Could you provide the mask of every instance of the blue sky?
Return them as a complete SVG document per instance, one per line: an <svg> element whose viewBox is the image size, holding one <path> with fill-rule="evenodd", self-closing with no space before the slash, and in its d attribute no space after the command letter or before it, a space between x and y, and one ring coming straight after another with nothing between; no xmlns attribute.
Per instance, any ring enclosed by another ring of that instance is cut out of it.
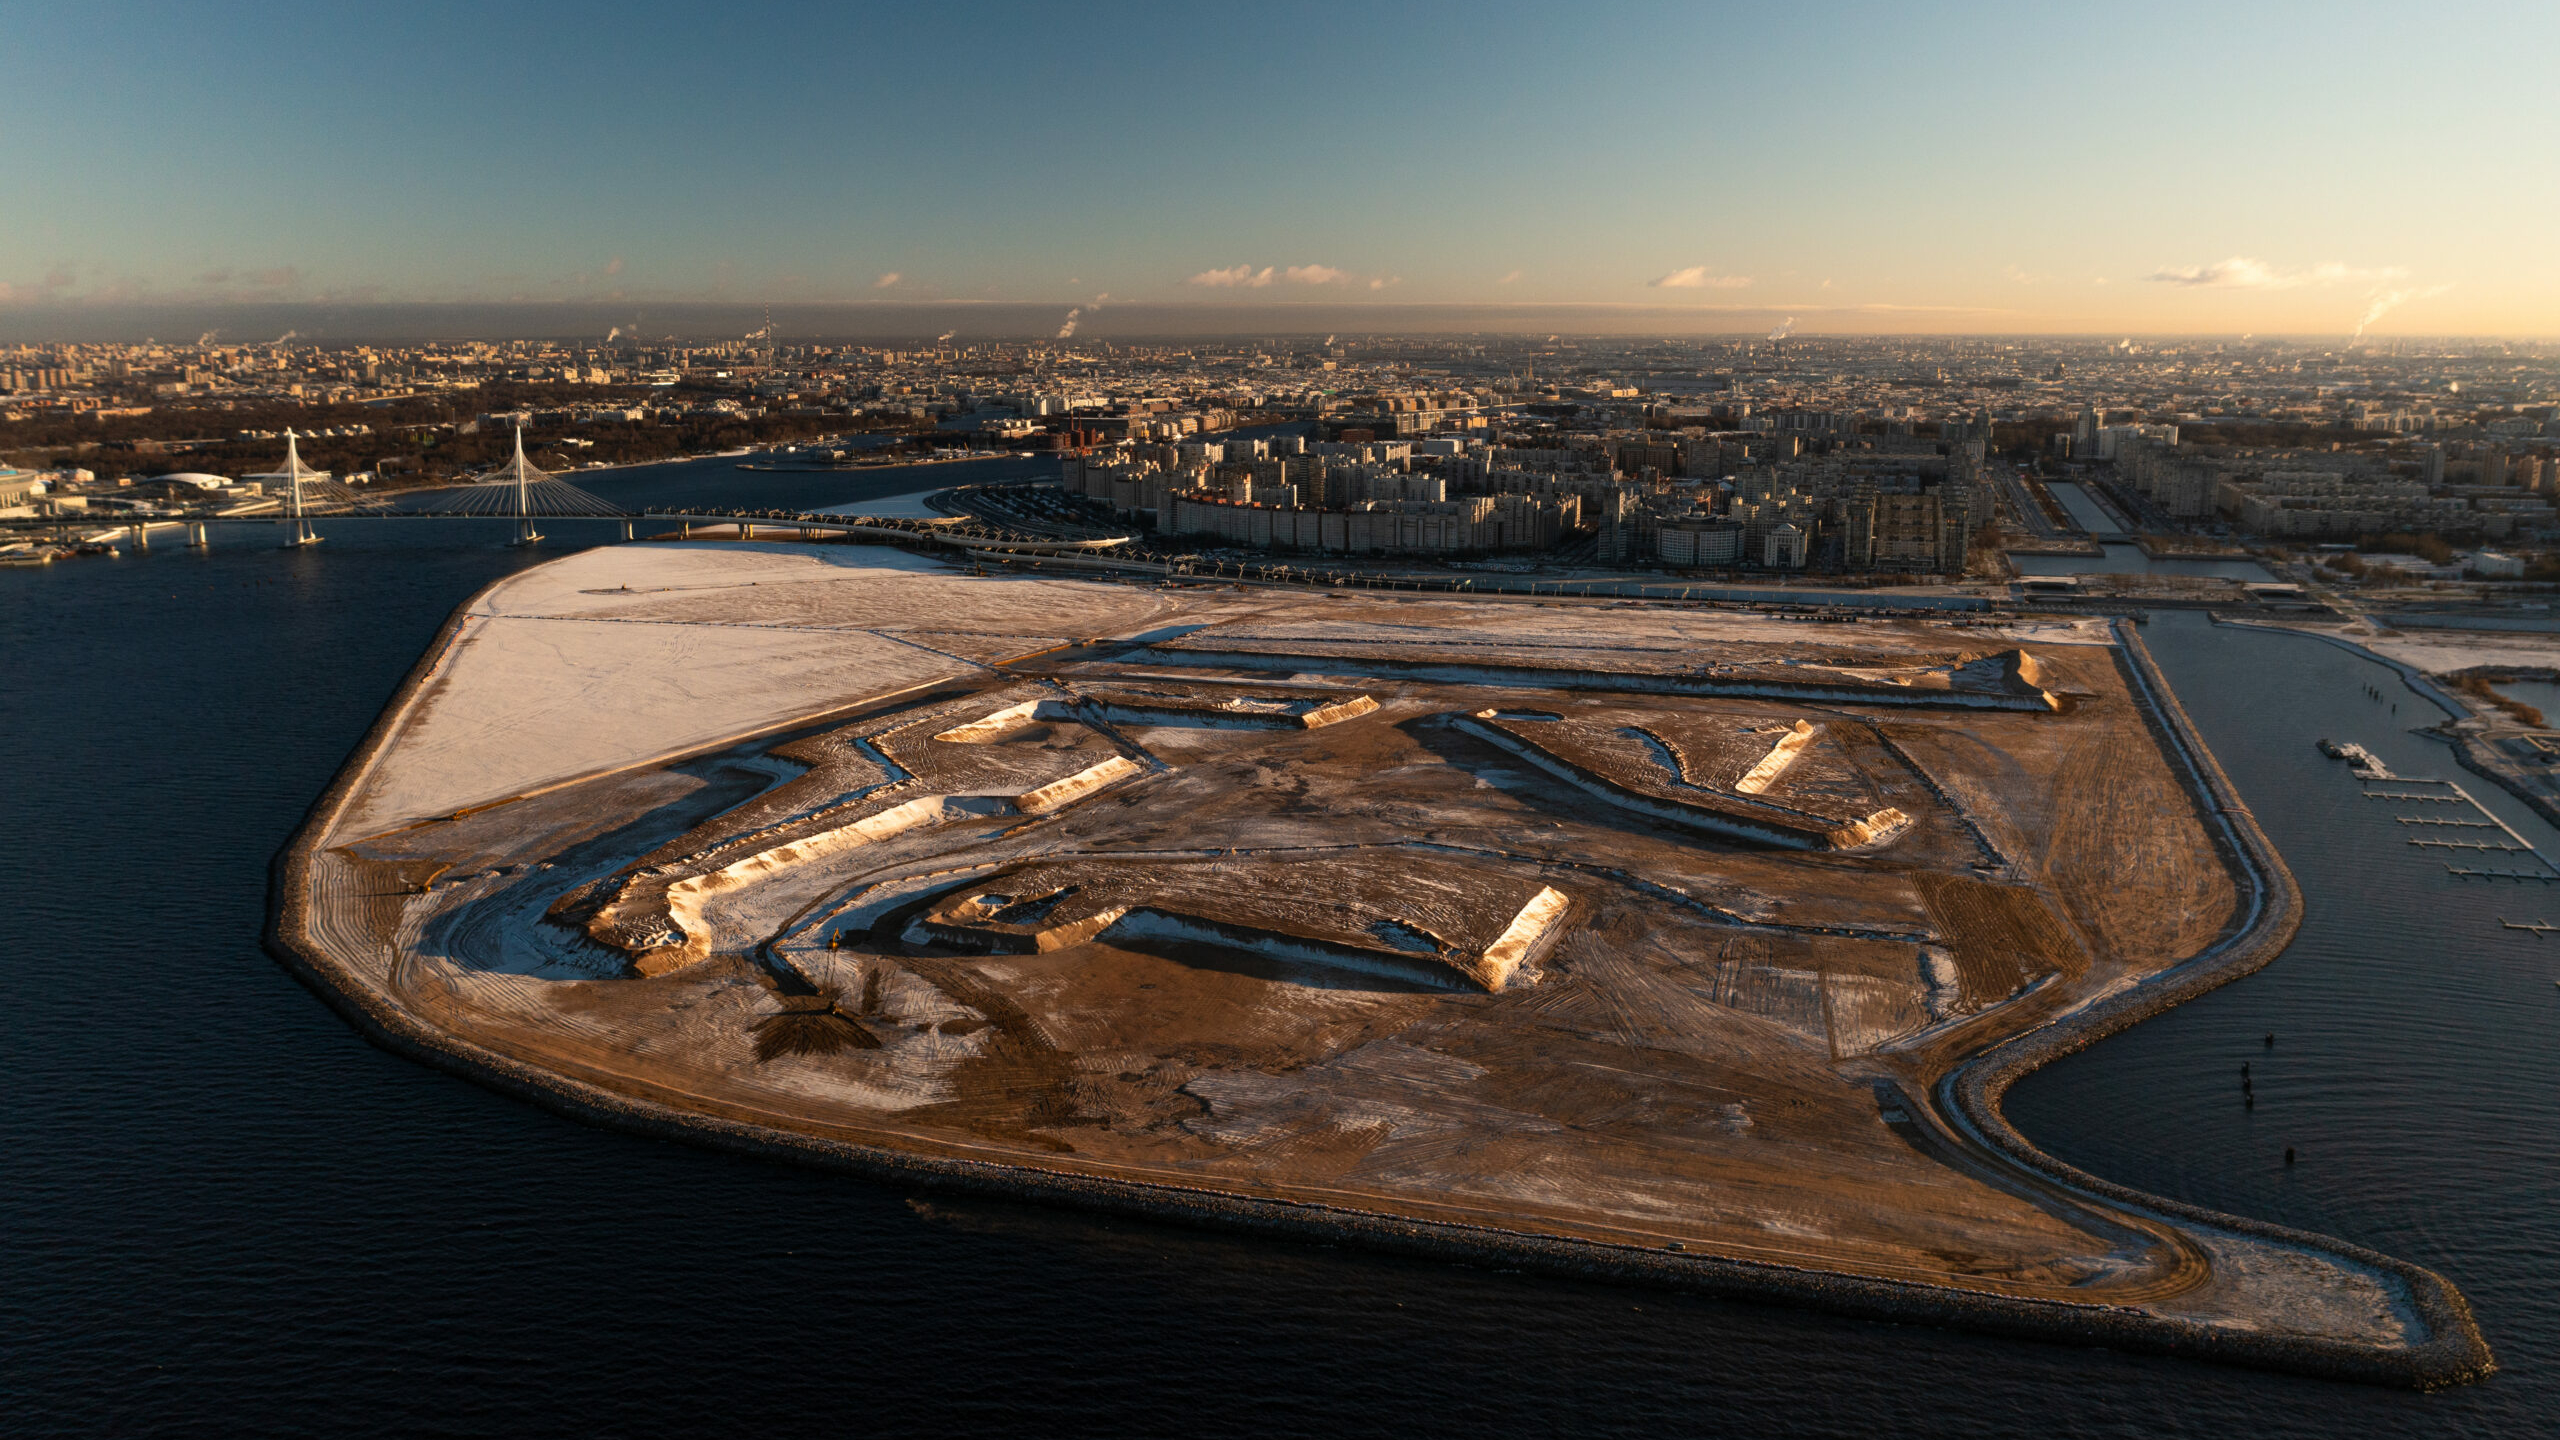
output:
<svg viewBox="0 0 2560 1440"><path fill-rule="evenodd" d="M1679 307L1710 328L1756 328L1789 314L1805 329L2344 331L2379 305L2376 333L2560 333L2559 5L1477 5L421 6L12 4L1 9L0 305L206 300L970 301Z"/></svg>

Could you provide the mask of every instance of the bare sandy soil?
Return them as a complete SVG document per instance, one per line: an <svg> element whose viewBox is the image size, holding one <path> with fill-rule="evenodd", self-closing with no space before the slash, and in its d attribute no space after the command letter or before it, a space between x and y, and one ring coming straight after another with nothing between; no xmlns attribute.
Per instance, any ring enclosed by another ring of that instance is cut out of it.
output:
<svg viewBox="0 0 2560 1440"><path fill-rule="evenodd" d="M961 574L876 547L666 544L589 552L521 575L488 594L329 832L312 875L312 929L338 961L431 1028L583 1084L716 1118L930 1156L950 1156L2097 1306L2388 1348L2415 1324L2392 1276L2331 1253L2177 1224L2004 1166L1921 1098L1963 1057L2154 977L2245 923L2229 861L2148 724L2105 628L2082 620L1997 628L1910 621L1815 625L1719 612L1232 594ZM1610 689L1607 678L1820 672L1822 701ZM1570 668L1573 684L1358 672L1400 653ZM1789 848L1693 825L1691 813L1791 813L1843 841ZM1966 689L2013 694L2025 673L2050 707L1968 709ZM1475 716L1553 739L1506 747ZM1646 803L1605 800L1578 773Z"/></svg>

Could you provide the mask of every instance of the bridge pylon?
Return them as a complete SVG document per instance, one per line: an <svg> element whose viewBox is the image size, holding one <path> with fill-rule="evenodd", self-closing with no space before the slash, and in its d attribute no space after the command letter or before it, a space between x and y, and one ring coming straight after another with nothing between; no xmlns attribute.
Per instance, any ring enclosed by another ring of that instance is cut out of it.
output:
<svg viewBox="0 0 2560 1440"><path fill-rule="evenodd" d="M312 470L300 461L295 431L287 428L288 450L284 470L289 489L291 532L286 542L287 547L299 547L318 543L320 538L312 528L307 517L304 504L303 483L305 478L325 478L321 472Z"/></svg>
<svg viewBox="0 0 2560 1440"><path fill-rule="evenodd" d="M517 536L512 543L517 546L530 546L545 538L535 528L529 509L528 492L530 467L524 452L522 441L522 427L520 422L514 428L514 452L510 465L516 500Z"/></svg>

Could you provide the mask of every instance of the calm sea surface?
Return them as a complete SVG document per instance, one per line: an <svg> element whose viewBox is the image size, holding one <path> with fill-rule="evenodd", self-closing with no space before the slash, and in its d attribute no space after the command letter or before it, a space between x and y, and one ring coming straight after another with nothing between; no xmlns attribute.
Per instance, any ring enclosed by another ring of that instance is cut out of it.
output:
<svg viewBox="0 0 2560 1440"><path fill-rule="evenodd" d="M1256 1240L1004 1204L921 1200L897 1189L581 1127L368 1047L258 949L268 863L450 609L482 584L544 557L504 548L505 522L321 523L326 545L284 552L266 526L218 530L216 548L0 572L0 731L9 745L0 851L10 902L0 986L0 1429L16 1434L1279 1435L2527 1436L2560 1433L2560 1062L2560 949L2496 921L2560 917L2555 890L2452 881L2312 741L2358 739L2410 774L2452 773L2444 751L2401 730L2433 718L2384 671L2328 645L2163 616L2151 644L2308 889L2309 923L2277 965L2031 1078L2012 1104L2027 1131L2067 1158L2133 1184L2349 1237L2442 1269L2468 1291L2508 1372L2487 1384L2429 1397ZM974 474L751 475L711 462L588 480L621 502L838 505ZM2473 787L2541 844L2556 837L2483 783ZM609 527L557 522L553 548L607 539ZM2235 1072L2255 1062L2258 1106L2241 1109Z"/></svg>

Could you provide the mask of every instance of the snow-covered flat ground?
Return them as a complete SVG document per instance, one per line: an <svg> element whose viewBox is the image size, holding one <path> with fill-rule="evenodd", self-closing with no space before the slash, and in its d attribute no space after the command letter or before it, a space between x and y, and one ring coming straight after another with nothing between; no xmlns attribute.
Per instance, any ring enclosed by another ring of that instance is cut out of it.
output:
<svg viewBox="0 0 2560 1440"><path fill-rule="evenodd" d="M2560 636L2530 632L2423 630L2412 627L2389 637L2347 632L2345 637L2387 656L2430 673L2441 673L2483 666L2560 667Z"/></svg>
<svg viewBox="0 0 2560 1440"><path fill-rule="evenodd" d="M2424 672L2439 674L2486 666L2560 668L2560 636L2546 632L2412 627L2392 631L2368 620L2342 626L2257 621L2264 628L2286 628L2338 638Z"/></svg>
<svg viewBox="0 0 2560 1440"><path fill-rule="evenodd" d="M717 743L976 669L944 631L1036 638L1083 638L1141 627L1165 602L1128 588L1004 575L978 577L900 550L877 546L691 542L618 545L580 552L506 579L478 599L431 682L420 691L341 822L341 836L358 836Z"/></svg>

